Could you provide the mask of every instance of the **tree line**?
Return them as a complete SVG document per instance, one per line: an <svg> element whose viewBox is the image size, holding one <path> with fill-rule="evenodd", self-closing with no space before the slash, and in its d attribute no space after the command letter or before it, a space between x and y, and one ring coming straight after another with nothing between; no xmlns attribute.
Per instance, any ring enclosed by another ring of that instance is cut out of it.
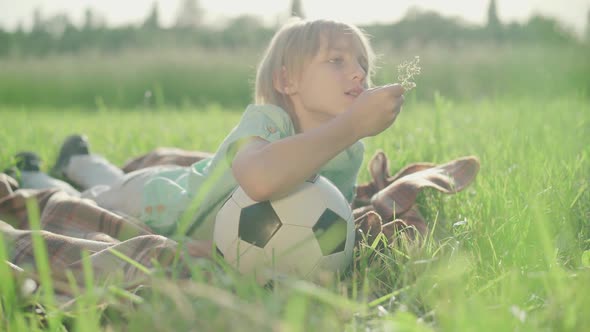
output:
<svg viewBox="0 0 590 332"><path fill-rule="evenodd" d="M203 11L196 0L183 0L174 25L170 27L162 27L157 2L141 24L118 27L108 27L102 18L90 9L86 11L84 23L80 26L74 25L66 14L61 14L43 18L39 10L33 11L33 27L27 32L21 26L14 31L0 30L0 56L43 56L53 54L69 54L87 51L96 51L108 53L129 49L178 48L187 47L211 49L236 49L264 47L278 26L266 26L258 16L246 15L236 17L217 27L208 26L202 23ZM435 12L415 9L410 9L401 20L387 24L374 24L361 26L371 37L375 44L389 46L395 48L413 45L437 44L452 47L472 43L534 43L575 44L584 43L573 32L564 28L553 18L536 15L524 23L502 23L498 18L495 0L491 0L487 9L487 24L483 26L472 25L455 18L445 17ZM300 1L293 0L289 15L305 16ZM586 41L590 40L590 23L586 36ZM590 11L587 18L590 22Z"/></svg>

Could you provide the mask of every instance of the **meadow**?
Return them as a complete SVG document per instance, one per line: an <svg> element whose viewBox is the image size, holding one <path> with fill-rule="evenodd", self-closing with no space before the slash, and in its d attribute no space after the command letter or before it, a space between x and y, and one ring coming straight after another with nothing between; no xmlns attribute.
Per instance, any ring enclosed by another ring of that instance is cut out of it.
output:
<svg viewBox="0 0 590 332"><path fill-rule="evenodd" d="M98 110L113 108L123 111L140 108L161 109L168 107L187 110L200 109L214 104L240 111L251 101L257 61L264 50L238 50L234 52L196 49L156 49L152 50L130 50L114 54L92 52L70 55L56 55L40 58L30 56L0 59L0 106L45 108L49 106ZM585 46L513 45L498 46L483 44L457 47L427 46L416 45L401 49L391 49L385 46L376 47L378 57L375 84L383 84L397 80L397 65L418 55L425 73L418 78L419 87L411 97L421 101L433 101L435 91L456 101L472 101L484 98L529 96L543 98L567 95L587 97L590 92L590 83L588 79L590 50Z"/></svg>
<svg viewBox="0 0 590 332"><path fill-rule="evenodd" d="M395 80L395 64L419 54L422 59L422 74L417 80L418 87L407 96L403 111L393 126L378 136L365 139L366 161L380 148L390 158L392 173L411 162L426 161L440 163L469 154L479 157L482 166L475 182L463 192L448 196L428 190L419 195L419 206L431 226L429 237L419 246L395 245L379 251L376 243L365 243L356 252L350 273L315 284L301 280L286 280L269 289L258 286L253 279L199 260L193 263L193 279L183 283L154 273L150 291L129 293L112 286L82 292L74 305L54 308L47 303L44 289L27 299L18 296L6 266L0 265L0 331L31 331L47 329L155 331L221 330L270 331L583 331L590 326L590 226L590 72L586 48L559 49L544 47L484 47L453 50L429 49L388 50L375 82ZM120 165L129 158L161 145L212 152L238 120L249 97L256 55L203 57L182 57L179 52L86 57L63 56L44 59L0 59L0 124L0 168L9 166L16 151L35 150L45 161L44 169L51 167L63 138L72 133L86 133L92 149ZM48 325L28 309L31 303L40 303L46 308ZM359 177L359 184L370 179L365 164ZM145 90L154 91L146 102ZM6 250L1 250L0 259L5 259Z"/></svg>

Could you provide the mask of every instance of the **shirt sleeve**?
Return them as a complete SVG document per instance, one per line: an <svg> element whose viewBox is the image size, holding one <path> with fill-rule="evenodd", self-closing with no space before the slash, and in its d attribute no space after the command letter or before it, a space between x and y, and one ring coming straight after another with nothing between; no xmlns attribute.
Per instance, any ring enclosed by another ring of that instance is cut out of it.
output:
<svg viewBox="0 0 590 332"><path fill-rule="evenodd" d="M285 111L278 107L270 105L252 105L248 107L239 123L226 138L220 147L220 152L224 154L226 161L230 164L238 150L256 136L269 142L273 142L293 134L293 128L292 123L288 115Z"/></svg>
<svg viewBox="0 0 590 332"><path fill-rule="evenodd" d="M183 211L183 207L188 203L188 198L186 190L173 181L163 177L154 177L145 183L142 193L142 209L140 217L149 227L157 233L162 235L169 236L175 231L177 223Z"/></svg>

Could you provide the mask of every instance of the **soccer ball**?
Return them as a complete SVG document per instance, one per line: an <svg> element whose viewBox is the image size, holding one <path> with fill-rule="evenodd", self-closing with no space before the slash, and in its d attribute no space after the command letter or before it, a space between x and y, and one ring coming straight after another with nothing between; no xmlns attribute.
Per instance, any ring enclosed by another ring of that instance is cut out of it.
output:
<svg viewBox="0 0 590 332"><path fill-rule="evenodd" d="M248 197L240 186L229 197L217 213L214 229L214 241L218 251L229 264L235 267L243 274L253 274L261 285L273 279L289 276L312 278L321 271L342 271L351 263L354 243L354 229L352 212L347 201L333 183L321 176L316 176L298 187L286 196L275 200L257 202Z"/></svg>

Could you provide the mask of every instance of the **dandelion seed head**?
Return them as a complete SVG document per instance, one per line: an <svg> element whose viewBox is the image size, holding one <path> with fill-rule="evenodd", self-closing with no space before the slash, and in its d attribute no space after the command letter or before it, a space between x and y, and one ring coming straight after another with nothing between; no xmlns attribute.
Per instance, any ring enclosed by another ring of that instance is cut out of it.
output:
<svg viewBox="0 0 590 332"><path fill-rule="evenodd" d="M408 60L403 61L400 65L397 66L398 74L398 80L402 86L406 91L410 91L412 89L416 87L416 85L413 81L414 77L421 73L421 68L419 67L419 63L420 59L419 56L415 56L413 60L408 61Z"/></svg>

